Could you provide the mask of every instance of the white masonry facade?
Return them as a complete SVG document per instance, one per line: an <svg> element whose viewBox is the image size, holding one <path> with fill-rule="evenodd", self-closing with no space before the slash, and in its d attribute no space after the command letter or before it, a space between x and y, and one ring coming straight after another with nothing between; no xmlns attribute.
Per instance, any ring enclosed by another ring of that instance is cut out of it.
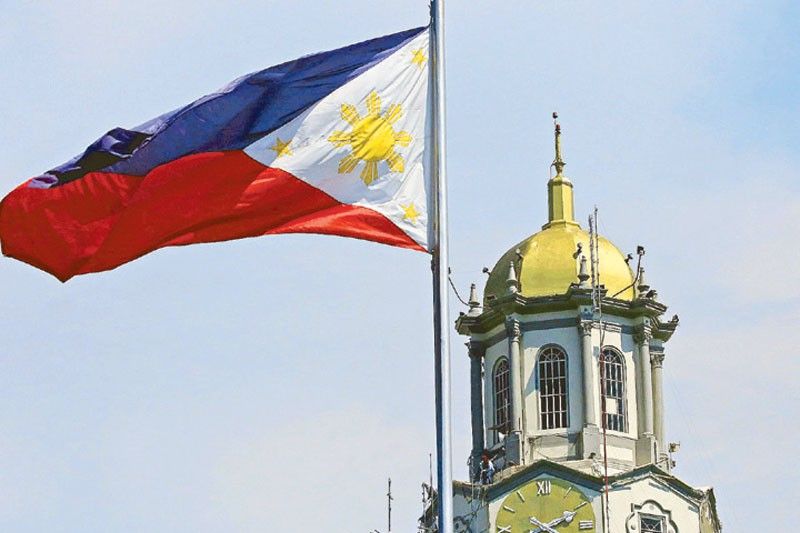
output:
<svg viewBox="0 0 800 533"><path fill-rule="evenodd" d="M663 374L668 342L678 327L678 316L666 317L667 307L645 280L643 264L644 248L626 256L607 240L583 229L574 219L572 184L563 174L559 129L556 125L556 174L548 183L548 222L535 234L510 249L490 272L482 300L473 284L468 310L456 322L457 331L469 338L472 433L469 481L454 483L456 532L505 533L715 533L721 531L713 489L688 486L673 473L675 444L668 441L664 421ZM432 510L420 520L422 531L433 529Z"/></svg>

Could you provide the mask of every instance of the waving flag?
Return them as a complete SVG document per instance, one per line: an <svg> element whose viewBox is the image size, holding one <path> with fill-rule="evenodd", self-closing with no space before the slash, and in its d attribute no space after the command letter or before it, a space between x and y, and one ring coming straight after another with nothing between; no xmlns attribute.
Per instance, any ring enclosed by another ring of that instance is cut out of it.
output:
<svg viewBox="0 0 800 533"><path fill-rule="evenodd" d="M0 237L3 253L42 269L65 281L78 274L108 270L162 247L283 233L321 233L362 239L423 251L429 248L428 220L429 188L425 162L428 109L428 29L418 28L295 60L239 78L221 90L132 129L114 128L88 147L82 155L15 188L0 204Z"/></svg>

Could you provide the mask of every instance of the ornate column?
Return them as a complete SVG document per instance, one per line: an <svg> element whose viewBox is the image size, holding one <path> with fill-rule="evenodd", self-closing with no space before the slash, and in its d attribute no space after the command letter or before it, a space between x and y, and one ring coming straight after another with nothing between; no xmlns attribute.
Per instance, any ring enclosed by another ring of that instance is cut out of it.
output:
<svg viewBox="0 0 800 533"><path fill-rule="evenodd" d="M593 325L591 321L580 321L578 326L581 337L582 379L583 403L583 426L598 426L598 422L595 410L594 399L593 364L594 360L592 350L592 345L591 334Z"/></svg>
<svg viewBox="0 0 800 533"><path fill-rule="evenodd" d="M582 371L581 375L583 399L583 427L581 433L581 455L585 460L599 454L600 444L598 421L594 400L595 396L594 363L594 356L591 336L593 324L591 320L578 320L578 330L581 337L581 351Z"/></svg>
<svg viewBox="0 0 800 533"><path fill-rule="evenodd" d="M640 466L657 462L656 441L654 435L654 409L652 376L651 357L649 345L652 335L648 322L636 327L633 337L636 347L638 376L637 374L638 390L641 395L641 401L636 403L642 407L639 413L639 435L636 446L636 464Z"/></svg>
<svg viewBox="0 0 800 533"><path fill-rule="evenodd" d="M653 436L654 432L654 428L653 417L654 413L652 376L651 367L651 357L649 347L649 343L652 338L652 335L648 327L642 326L634 335L634 340L637 346L639 357L638 365L640 370L641 389L643 396L642 406L643 411L640 415L643 421L642 428L642 432L643 436Z"/></svg>
<svg viewBox="0 0 800 533"><path fill-rule="evenodd" d="M471 479L476 480L479 474L481 456L485 446L484 421L483 386L483 361L485 354L485 348L476 342L467 343L469 351L470 363L471 420L472 430Z"/></svg>
<svg viewBox="0 0 800 533"><path fill-rule="evenodd" d="M506 459L515 464L522 464L521 442L522 392L521 361L521 331L519 321L510 318L506 323L509 347L510 419L510 433L506 441Z"/></svg>
<svg viewBox="0 0 800 533"><path fill-rule="evenodd" d="M662 377L664 356L664 352L652 352L650 355L652 378L652 383L654 430L655 436L658 446L658 452L659 460L666 455L666 447L664 431L663 396L663 381Z"/></svg>

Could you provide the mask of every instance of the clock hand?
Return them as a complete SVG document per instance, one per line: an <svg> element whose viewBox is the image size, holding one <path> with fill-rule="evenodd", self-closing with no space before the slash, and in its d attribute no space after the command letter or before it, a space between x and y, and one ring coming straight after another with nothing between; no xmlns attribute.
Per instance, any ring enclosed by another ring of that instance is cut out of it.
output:
<svg viewBox="0 0 800 533"><path fill-rule="evenodd" d="M577 513L569 511L564 511L561 517L555 519L547 524L546 525L551 528L555 527L561 524L561 523L565 523L569 524Z"/></svg>
<svg viewBox="0 0 800 533"><path fill-rule="evenodd" d="M568 524L571 523L577 513L576 511L564 511L563 518L564 516L564 522Z"/></svg>
<svg viewBox="0 0 800 533"><path fill-rule="evenodd" d="M531 524L539 526L536 530L531 530L530 533L540 533L544 532L551 533L558 533L553 529L563 523L570 524L574 519L579 509L588 504L589 503L584 501L580 504L572 511L564 511L562 515L548 523L544 524L534 517L530 517Z"/></svg>
<svg viewBox="0 0 800 533"><path fill-rule="evenodd" d="M543 532L552 533L557 533L549 524L545 524L541 522L537 519L531 515L529 518L531 524L539 526L537 530L532 530L532 533L539 533Z"/></svg>

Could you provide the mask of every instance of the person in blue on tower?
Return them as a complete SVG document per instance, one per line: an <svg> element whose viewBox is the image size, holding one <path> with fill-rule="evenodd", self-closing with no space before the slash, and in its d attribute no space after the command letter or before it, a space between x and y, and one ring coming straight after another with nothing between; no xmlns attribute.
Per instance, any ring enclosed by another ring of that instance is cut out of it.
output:
<svg viewBox="0 0 800 533"><path fill-rule="evenodd" d="M482 484L492 484L495 471L495 467L488 453L485 450L482 456L480 468L480 478Z"/></svg>

